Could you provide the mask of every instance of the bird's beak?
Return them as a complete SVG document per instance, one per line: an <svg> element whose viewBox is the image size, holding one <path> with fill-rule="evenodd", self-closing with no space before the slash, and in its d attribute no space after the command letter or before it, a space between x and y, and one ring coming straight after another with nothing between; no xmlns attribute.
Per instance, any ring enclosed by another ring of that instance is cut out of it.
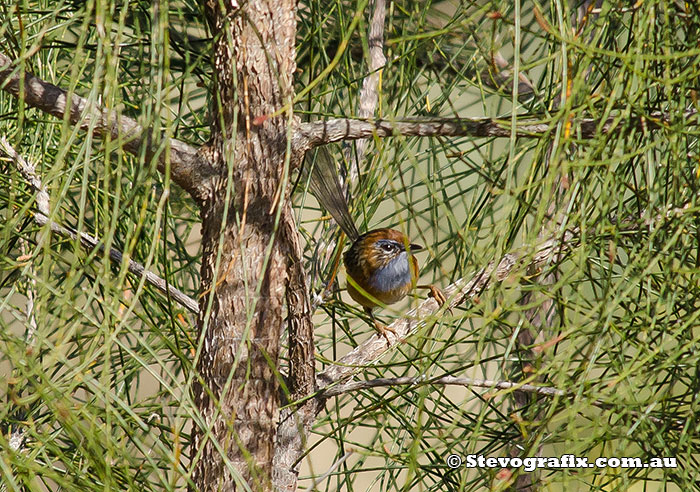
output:
<svg viewBox="0 0 700 492"><path fill-rule="evenodd" d="M411 252L414 252L419 251L423 249L423 246L416 244L410 244L410 248Z"/></svg>

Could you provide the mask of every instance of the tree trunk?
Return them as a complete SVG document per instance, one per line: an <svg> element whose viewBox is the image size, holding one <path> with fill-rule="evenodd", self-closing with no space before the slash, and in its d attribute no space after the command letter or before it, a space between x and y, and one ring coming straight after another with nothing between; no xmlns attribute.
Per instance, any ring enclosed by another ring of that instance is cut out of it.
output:
<svg viewBox="0 0 700 492"><path fill-rule="evenodd" d="M208 0L207 15L215 37L214 64L216 83L212 115L213 121L209 152L219 174L216 187L202 206L203 242L201 313L198 320L202 350L197 366L201 379L194 384L193 393L202 418L194 430L192 458L196 463L192 480L198 491L228 491L238 489L243 481L253 490L269 490L279 405L278 355L285 311L284 304L290 269L298 266L299 249L291 209L288 202L287 173L301 159L299 155L287 156L287 134L291 121L289 111L271 119L266 117L292 101L295 64L295 2L290 0L245 2Z"/></svg>

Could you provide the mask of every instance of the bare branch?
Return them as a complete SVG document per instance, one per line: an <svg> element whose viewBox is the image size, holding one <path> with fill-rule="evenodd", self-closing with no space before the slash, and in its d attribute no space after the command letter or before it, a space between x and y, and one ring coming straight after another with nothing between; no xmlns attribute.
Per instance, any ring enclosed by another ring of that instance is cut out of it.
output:
<svg viewBox="0 0 700 492"><path fill-rule="evenodd" d="M36 201L38 212L34 214L34 221L41 226L48 224L52 231L62 236L79 240L82 246L88 249L98 248L101 252L105 249L98 239L86 233L78 232L71 228L65 227L49 219L49 196L42 182L36 175L34 165L30 164L2 137L0 141L0 150L14 161L21 175L28 181L37 194ZM172 299L196 315L199 311L198 303L178 289L171 285L136 261L129 259L127 263L128 271L140 278L144 278L146 282L164 294L170 295ZM110 247L109 254L110 260L117 264L121 264L124 260L122 252Z"/></svg>
<svg viewBox="0 0 700 492"><path fill-rule="evenodd" d="M386 4L385 0L373 0L371 5L372 11L372 17L370 22L368 39L369 45L369 75L364 79L362 88L360 94L360 102L358 112L359 118L368 118L374 115L378 102L378 97L380 74L379 72L386 63L386 58L383 51L384 45L384 26L386 14Z"/></svg>
<svg viewBox="0 0 700 492"><path fill-rule="evenodd" d="M301 124L296 133L311 147L339 141L361 139L373 137L408 136L463 136L492 137L510 137L510 131L506 122L499 123L489 118L458 119L458 118L402 120L393 121L383 120L368 120L340 118ZM547 131L549 126L545 124L536 124L527 128L527 134L541 134Z"/></svg>
<svg viewBox="0 0 700 492"><path fill-rule="evenodd" d="M0 138L0 148L15 164L19 172L36 192L36 196L35 200L36 206L40 213L47 215L50 213L49 204L49 195L40 179L36 175L36 170L35 165L31 164L27 161L12 147L4 136Z"/></svg>
<svg viewBox="0 0 700 492"><path fill-rule="evenodd" d="M8 445L11 450L15 452L22 451L24 448L24 444L26 440L27 432L26 430L13 426L13 429L9 437Z"/></svg>
<svg viewBox="0 0 700 492"><path fill-rule="evenodd" d="M94 127L94 132L99 135L110 135L112 139L122 141L124 150L137 156L145 144L150 155L159 151L151 145L152 135L134 120L104 108L92 107L86 99L74 94L69 97L67 91L40 79L29 72L20 73L16 63L0 52L0 88L23 100L28 105L62 119L68 111L68 121L84 130ZM159 152L158 169L163 173L166 165L166 156L169 156L171 176L174 182L191 194L200 203L207 195L215 172L209 161L195 148L176 139L169 139L169 152Z"/></svg>
<svg viewBox="0 0 700 492"><path fill-rule="evenodd" d="M487 118L437 118L390 120L353 119L339 118L301 124L294 134L294 143L297 148L306 149L333 142L378 137L405 136L428 137L445 136L502 137L511 137L510 121ZM605 120L583 119L576 122L578 130L577 137L588 139L624 126L631 127L639 130L659 128L670 121L670 116L664 113L657 112L644 116L635 116L622 120L612 116ZM516 136L521 137L539 138L554 130L551 124L532 121L524 121L516 128ZM688 119L698 112L692 110L685 113L684 118ZM688 121L687 124L698 126L698 121Z"/></svg>
<svg viewBox="0 0 700 492"><path fill-rule="evenodd" d="M559 397L564 397L568 399L575 399L577 395L557 388L516 382L484 379L475 379L466 377L442 376L437 378L413 377L379 378L365 381L349 382L332 386L323 391L322 396L326 398L356 391L380 387L407 386L442 385L460 386L468 388L483 388L510 391L517 393L533 394L550 398ZM669 423L676 428L681 428L685 423L681 420L667 421L644 413L636 412L628 412L636 417L647 419L657 425L661 425ZM600 408L607 409L614 408L611 404L598 400L592 400L591 405Z"/></svg>

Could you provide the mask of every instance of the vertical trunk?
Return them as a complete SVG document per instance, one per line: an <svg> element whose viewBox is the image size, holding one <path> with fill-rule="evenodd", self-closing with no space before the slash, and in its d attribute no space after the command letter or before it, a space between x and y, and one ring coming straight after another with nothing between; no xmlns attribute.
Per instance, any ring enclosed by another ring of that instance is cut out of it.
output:
<svg viewBox="0 0 700 492"><path fill-rule="evenodd" d="M229 491L239 488L242 480L253 490L269 490L279 403L279 377L277 365L284 314L284 302L290 264L297 250L293 218L287 200L287 182L283 180L288 122L287 114L259 122L254 119L274 112L291 101L293 91L292 80L295 67L295 2L290 0L249 1L245 2L208 0L207 13L215 38L214 64L216 87L210 152L220 174L219 184L202 208L203 244L201 313L198 325L204 341L197 369L202 379L194 385L193 392L202 417L194 432L192 459L196 461L193 479L197 491ZM281 207L280 226L275 225L277 213ZM294 165L300 156L292 156Z"/></svg>

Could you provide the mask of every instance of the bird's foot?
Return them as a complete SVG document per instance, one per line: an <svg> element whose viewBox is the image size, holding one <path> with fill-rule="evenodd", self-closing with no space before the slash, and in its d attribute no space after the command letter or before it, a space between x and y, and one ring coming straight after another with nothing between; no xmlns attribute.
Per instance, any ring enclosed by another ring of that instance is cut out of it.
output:
<svg viewBox="0 0 700 492"><path fill-rule="evenodd" d="M388 333L392 333L397 340L399 337L395 329L390 326L385 325L374 319L374 326L381 336L383 336L386 340L388 345L391 346L391 341L388 336Z"/></svg>
<svg viewBox="0 0 700 492"><path fill-rule="evenodd" d="M429 296L435 299L439 306L440 307L444 306L447 302L447 298L443 292L436 286L431 284L426 286L421 286L429 290ZM450 306L448 306L447 309L452 316L452 310Z"/></svg>
<svg viewBox="0 0 700 492"><path fill-rule="evenodd" d="M447 299L443 292L437 287L433 285L429 285L427 288L429 289L429 296L434 298L440 307L441 307L446 303Z"/></svg>

